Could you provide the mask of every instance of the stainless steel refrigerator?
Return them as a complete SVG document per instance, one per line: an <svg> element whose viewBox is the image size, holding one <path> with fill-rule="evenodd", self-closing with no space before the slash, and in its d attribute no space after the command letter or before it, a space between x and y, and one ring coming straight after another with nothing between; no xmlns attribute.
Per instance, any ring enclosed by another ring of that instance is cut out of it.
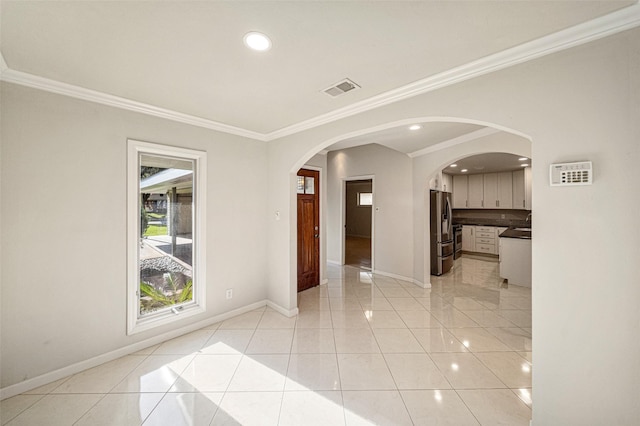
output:
<svg viewBox="0 0 640 426"><path fill-rule="evenodd" d="M447 272L452 268L454 260L454 238L452 222L452 212L451 193L432 190L430 192L430 208L431 274L434 275L441 275Z"/></svg>

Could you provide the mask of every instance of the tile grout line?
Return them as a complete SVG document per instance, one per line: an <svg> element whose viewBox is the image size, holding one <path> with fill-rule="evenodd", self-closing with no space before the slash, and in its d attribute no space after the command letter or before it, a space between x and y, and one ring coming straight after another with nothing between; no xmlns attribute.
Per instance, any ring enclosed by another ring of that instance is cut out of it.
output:
<svg viewBox="0 0 640 426"><path fill-rule="evenodd" d="M300 311L299 311L295 318L296 318L293 329L293 333L290 345L289 346L289 350L286 371L285 370L284 380L282 388L282 396L280 400L280 406L278 414L277 424L280 424L280 420L282 415L282 411L284 403L284 399L285 395L287 382L289 373L289 369L291 365L291 359L293 348L293 343L296 337L297 325L298 316Z"/></svg>
<svg viewBox="0 0 640 426"><path fill-rule="evenodd" d="M49 394L20 394L20 395L16 395L14 398L21 395L29 396L39 396L39 398L9 419L4 423L2 424L7 425L15 419L24 412L25 412L35 405L37 403L47 396ZM10 398L6 399L10 399L12 398Z"/></svg>

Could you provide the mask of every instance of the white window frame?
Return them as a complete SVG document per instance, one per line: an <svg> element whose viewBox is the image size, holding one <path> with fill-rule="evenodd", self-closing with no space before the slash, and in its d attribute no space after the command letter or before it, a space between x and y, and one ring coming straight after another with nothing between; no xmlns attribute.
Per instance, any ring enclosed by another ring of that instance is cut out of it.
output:
<svg viewBox="0 0 640 426"><path fill-rule="evenodd" d="M207 161L206 152L128 139L127 151L127 298L127 334L131 335L206 312L206 263L206 179ZM148 154L193 160L194 167L193 176L194 180L193 197L194 202L193 217L193 243L192 247L193 271L193 301L187 304L181 305L181 308L164 310L140 317L139 282L140 214L139 200L140 158L140 154Z"/></svg>

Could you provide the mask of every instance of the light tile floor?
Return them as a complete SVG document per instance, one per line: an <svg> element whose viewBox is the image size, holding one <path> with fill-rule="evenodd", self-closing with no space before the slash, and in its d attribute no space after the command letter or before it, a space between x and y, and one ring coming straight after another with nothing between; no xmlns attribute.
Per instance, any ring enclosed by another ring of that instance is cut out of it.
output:
<svg viewBox="0 0 640 426"><path fill-rule="evenodd" d="M261 308L1 402L2 425L172 425L366 425L373 424L528 425L531 414L531 289L503 284L497 274L498 263L465 256L457 261L453 271L441 277L432 277L431 289L421 289L413 284L350 267L328 267L328 283L299 294L300 315L288 319L269 308Z"/></svg>

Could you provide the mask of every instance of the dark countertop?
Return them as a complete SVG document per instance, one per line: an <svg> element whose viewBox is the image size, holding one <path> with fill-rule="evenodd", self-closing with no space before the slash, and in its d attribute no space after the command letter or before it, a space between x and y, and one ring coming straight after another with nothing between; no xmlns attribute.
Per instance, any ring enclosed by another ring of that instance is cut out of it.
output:
<svg viewBox="0 0 640 426"><path fill-rule="evenodd" d="M499 237L502 238L528 239L532 239L532 233L530 227L529 230L525 230L520 228L516 229L510 228L500 234Z"/></svg>
<svg viewBox="0 0 640 426"><path fill-rule="evenodd" d="M521 228L530 228L532 223L522 220L496 219L479 219L457 218L454 217L453 225L463 225L486 226L504 227Z"/></svg>

